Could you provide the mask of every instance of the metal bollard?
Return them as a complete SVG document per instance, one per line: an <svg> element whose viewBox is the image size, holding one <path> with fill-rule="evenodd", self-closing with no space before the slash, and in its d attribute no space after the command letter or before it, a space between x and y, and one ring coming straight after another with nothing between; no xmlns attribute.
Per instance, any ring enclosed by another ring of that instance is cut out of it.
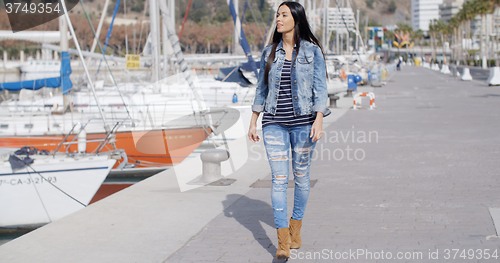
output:
<svg viewBox="0 0 500 263"><path fill-rule="evenodd" d="M222 178L221 171L221 162L229 159L230 155L227 150L219 149L211 149L203 152L200 156L203 163L202 174L201 182L206 183L210 183Z"/></svg>
<svg viewBox="0 0 500 263"><path fill-rule="evenodd" d="M347 94L343 96L346 97L353 97L353 94L352 96L353 91L354 91L356 90L352 88L348 88L347 90Z"/></svg>
<svg viewBox="0 0 500 263"><path fill-rule="evenodd" d="M331 94L329 96L330 101L330 105L329 107L333 108L337 108L337 106L336 102L339 98L338 96Z"/></svg>

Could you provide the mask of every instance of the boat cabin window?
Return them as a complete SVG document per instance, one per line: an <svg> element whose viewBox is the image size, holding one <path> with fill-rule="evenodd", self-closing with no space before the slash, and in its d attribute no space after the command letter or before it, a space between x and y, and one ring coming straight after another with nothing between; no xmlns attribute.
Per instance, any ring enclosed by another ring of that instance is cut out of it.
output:
<svg viewBox="0 0 500 263"><path fill-rule="evenodd" d="M53 126L55 128L60 128L61 126L61 124L59 123L54 123Z"/></svg>
<svg viewBox="0 0 500 263"><path fill-rule="evenodd" d="M8 129L9 125L7 124L0 124L0 129Z"/></svg>
<svg viewBox="0 0 500 263"><path fill-rule="evenodd" d="M26 129L30 129L33 128L33 124L25 124L24 128Z"/></svg>

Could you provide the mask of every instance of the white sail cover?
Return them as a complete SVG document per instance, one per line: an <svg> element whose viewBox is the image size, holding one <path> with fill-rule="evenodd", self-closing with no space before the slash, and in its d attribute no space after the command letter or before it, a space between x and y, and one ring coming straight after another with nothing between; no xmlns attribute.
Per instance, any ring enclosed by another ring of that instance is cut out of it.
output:
<svg viewBox="0 0 500 263"><path fill-rule="evenodd" d="M21 40L34 42L39 43L60 43L60 31L22 31L14 33L9 30L0 30L0 41L9 40ZM70 35L68 32L68 38Z"/></svg>

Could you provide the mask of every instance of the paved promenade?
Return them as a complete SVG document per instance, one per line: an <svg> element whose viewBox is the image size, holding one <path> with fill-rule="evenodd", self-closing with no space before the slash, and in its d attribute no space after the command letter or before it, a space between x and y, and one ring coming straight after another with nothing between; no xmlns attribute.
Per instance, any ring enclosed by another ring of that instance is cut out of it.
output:
<svg viewBox="0 0 500 263"><path fill-rule="evenodd" d="M479 81L463 82L427 69L407 66L393 75L386 85L380 88L359 88L376 94L377 110L364 110L349 110L353 99L342 98L330 117L325 118L325 136L317 143L310 178L317 181L311 191L302 229L303 244L299 250L292 250L291 262L500 262L500 243L490 209L500 208L500 87L490 87ZM270 180L270 172L262 141L254 145L247 140L248 162L230 177L238 180L231 186L206 186L180 193L173 171L163 172L67 217L43 227L0 247L0 262L284 262L274 258L277 242L270 197L270 188L249 188L258 179ZM288 190L290 216L293 200L293 189Z"/></svg>
<svg viewBox="0 0 500 263"><path fill-rule="evenodd" d="M386 86L374 90L378 109L374 111L365 110L351 111L325 129L326 135L316 147L316 156L311 168L311 179L319 180L311 191L303 226L303 247L293 252L290 262L330 262L338 256L349 256L352 262L379 262L374 253L371 261L367 252L391 252L394 259L399 251L410 259L397 262L430 262L429 252L438 252L439 262L459 260L463 249L474 249L474 260L468 259L463 262L476 262L485 249L500 251L500 243L488 207L500 207L500 87L490 87L478 82L461 82L445 75L421 68L403 66L403 71L396 73ZM183 248L164 262L273 262L277 241L268 187L251 190L213 220ZM334 252L359 251L366 255L339 255ZM461 249L452 260L456 250L447 255L445 249ZM293 202L293 191L288 191L289 202ZM499 258L480 262L497 262Z"/></svg>

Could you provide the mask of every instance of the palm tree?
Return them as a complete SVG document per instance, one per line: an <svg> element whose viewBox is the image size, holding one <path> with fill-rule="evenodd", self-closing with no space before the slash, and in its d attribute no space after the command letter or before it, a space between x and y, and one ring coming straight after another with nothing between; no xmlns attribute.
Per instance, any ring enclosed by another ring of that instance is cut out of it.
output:
<svg viewBox="0 0 500 263"><path fill-rule="evenodd" d="M466 21L467 21L466 17L466 13L465 8L462 8L455 16L454 18L458 18L457 19L459 23L458 33L459 35L458 40L460 44L459 47L459 52L458 58L460 61L464 60L463 53L464 55L463 49L464 51L464 32L466 29Z"/></svg>
<svg viewBox="0 0 500 263"><path fill-rule="evenodd" d="M423 31L419 29L419 30L413 32L412 39L414 40L418 40L419 42L421 54L422 57L424 57L422 49L423 44L423 40L425 36L424 35Z"/></svg>
<svg viewBox="0 0 500 263"><path fill-rule="evenodd" d="M486 14L493 14L497 13L497 9L500 5L500 0L483 0L479 2L481 7L479 10L484 22L485 22L485 18ZM491 59L495 59L495 65L497 65L498 52L495 52L495 56L493 57L488 58L488 60ZM484 34L485 40L488 39L487 33L486 30L486 25L484 25ZM498 37L498 33L499 32L494 32L497 33L495 37L495 46L498 47L497 43ZM488 45L487 49L490 51L495 48L491 47L493 46ZM483 51L489 55L491 55L491 52L486 52L486 51L487 50ZM495 19L495 14L492 19ZM498 31L498 27L497 30Z"/></svg>
<svg viewBox="0 0 500 263"><path fill-rule="evenodd" d="M451 40L452 60L457 60L457 44L458 42L457 38L458 38L457 30L459 27L459 22L457 17L455 16L450 20L449 24L451 36Z"/></svg>
<svg viewBox="0 0 500 263"><path fill-rule="evenodd" d="M498 36L500 32L499 32L498 28L500 27L496 26L495 38L495 59L495 66L499 67L499 54L498 49L499 45L498 40L499 40ZM500 6L500 0L491 0L494 12L497 13L499 12ZM496 14L493 16L496 17Z"/></svg>
<svg viewBox="0 0 500 263"><path fill-rule="evenodd" d="M466 54L465 60L470 60L470 55L469 51L471 47L469 45L471 37L471 20L478 14L479 10L480 2L483 1L490 1L488 0L475 0L473 1L467 1L463 3L462 8L455 16L460 24L458 29L460 45L460 50L459 52L461 60L464 53L464 50L466 50L465 54ZM464 48L464 38L467 44Z"/></svg>
<svg viewBox="0 0 500 263"><path fill-rule="evenodd" d="M402 40L403 39L401 42L402 45L403 41L406 41L406 58L408 61L408 55L410 40L407 36L412 34L413 33L413 29L411 25L403 23L397 23L397 24L399 31L399 35L402 36ZM403 38L403 34L406 34L406 36L404 36Z"/></svg>
<svg viewBox="0 0 500 263"><path fill-rule="evenodd" d="M437 30L437 20L435 19L433 20L431 20L429 26L429 34L431 38L431 51L432 49L431 56L433 61L437 60L436 59L435 42L435 34Z"/></svg>
<svg viewBox="0 0 500 263"><path fill-rule="evenodd" d="M475 13L481 15L481 23L480 44L480 50L481 58L484 60L486 57L485 43L486 31L486 14L490 13L490 6L491 8L490 0L475 0L473 1ZM483 61L483 66L484 64L485 66L484 61Z"/></svg>
<svg viewBox="0 0 500 263"><path fill-rule="evenodd" d="M384 31L384 38L386 41L390 39L394 40L395 38L394 33L392 31L388 30ZM391 56L391 48L389 45L388 52L388 56L387 60L389 61ZM390 43L392 43L391 41Z"/></svg>
<svg viewBox="0 0 500 263"><path fill-rule="evenodd" d="M435 23L435 32L436 30L439 34L441 39L442 51L443 63L446 64L445 45L445 39L447 39L449 32L450 32L448 24L444 21L440 20Z"/></svg>
<svg viewBox="0 0 500 263"><path fill-rule="evenodd" d="M468 44L471 38L471 28L470 30L471 24L471 20L475 17L476 13L476 7L475 9L474 4L472 1L468 1L463 4L463 6L462 10L464 10L463 17L464 15L465 25L465 37L467 40ZM467 59L469 59L470 55L468 51L471 47L467 44Z"/></svg>

